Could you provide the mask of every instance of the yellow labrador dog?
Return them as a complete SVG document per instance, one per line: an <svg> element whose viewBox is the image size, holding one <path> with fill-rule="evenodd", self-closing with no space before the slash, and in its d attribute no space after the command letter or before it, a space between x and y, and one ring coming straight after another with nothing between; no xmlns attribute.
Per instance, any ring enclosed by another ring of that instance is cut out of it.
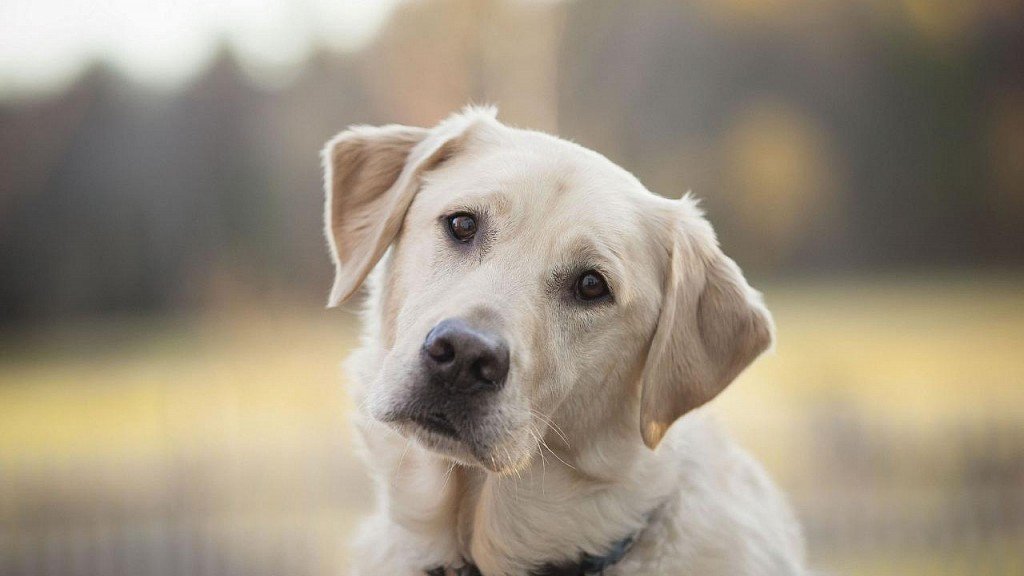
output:
<svg viewBox="0 0 1024 576"><path fill-rule="evenodd" d="M346 364L359 410L357 421L379 497L377 512L364 522L354 545L353 573L361 576L518 575L786 575L803 573L802 537L792 513L761 467L693 410L712 399L773 342L773 322L758 293L748 285L736 264L719 250L713 230L691 197L671 201L648 192L637 179L599 154L552 136L501 125L492 109L470 108L430 129L401 126L355 127L330 140L323 154L326 185L326 233L337 272L328 305L343 303L365 283L369 290L362 344Z"/></svg>

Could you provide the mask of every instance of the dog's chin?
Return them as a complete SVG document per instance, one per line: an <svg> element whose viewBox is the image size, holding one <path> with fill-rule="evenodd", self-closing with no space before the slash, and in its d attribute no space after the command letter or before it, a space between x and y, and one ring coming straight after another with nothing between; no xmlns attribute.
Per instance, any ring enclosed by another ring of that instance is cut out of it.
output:
<svg viewBox="0 0 1024 576"><path fill-rule="evenodd" d="M388 419L384 422L404 437L412 439L426 449L449 459L462 466L484 469L492 473L504 475L512 473L530 461L530 455L513 460L510 452L504 450L499 457L496 450L489 450L474 442L462 439L459 433L441 423L428 418L407 417L399 419Z"/></svg>
<svg viewBox="0 0 1024 576"><path fill-rule="evenodd" d="M468 466L481 466L482 462L473 449L464 442L456 437L426 426L422 423L409 419L387 422L404 437L412 439L420 445L430 451L450 459L461 465Z"/></svg>

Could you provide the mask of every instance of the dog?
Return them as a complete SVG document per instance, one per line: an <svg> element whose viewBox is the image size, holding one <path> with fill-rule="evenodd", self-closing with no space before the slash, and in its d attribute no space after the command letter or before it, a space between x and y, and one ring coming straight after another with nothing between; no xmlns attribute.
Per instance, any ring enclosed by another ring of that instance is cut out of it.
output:
<svg viewBox="0 0 1024 576"><path fill-rule="evenodd" d="M710 401L773 342L774 324L760 297L718 245L714 231L691 194L672 200L650 193L634 176L597 153L547 134L504 126L492 108L470 107L429 129L395 125L351 128L329 141L323 152L326 238L336 271L328 306L338 306L367 285L362 342L346 362L363 454L375 480L378 506L354 537L352 573L360 576L519 575L804 575L802 530L785 500L758 463L725 437L698 408Z"/></svg>

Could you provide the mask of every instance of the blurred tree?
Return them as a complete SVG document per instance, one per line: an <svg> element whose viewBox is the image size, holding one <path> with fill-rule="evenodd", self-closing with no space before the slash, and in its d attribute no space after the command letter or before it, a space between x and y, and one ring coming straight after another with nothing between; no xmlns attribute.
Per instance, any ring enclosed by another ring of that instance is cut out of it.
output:
<svg viewBox="0 0 1024 576"><path fill-rule="evenodd" d="M321 49L284 84L256 83L225 48L193 83L165 93L143 89L99 65L61 95L0 102L0 322L90 314L186 309L251 299L296 297L318 306L328 279L320 221L322 197L318 152L324 141L349 124L396 122L430 125L469 102L496 102L509 123L554 131L597 150L634 172L654 191L674 198L691 189L703 200L729 252L756 274L827 273L927 267L1024 264L1024 142L1019 138L1024 94L1024 9L1017 3L970 2L946 12L921 2L703 1L683 4L658 0L551 3L496 0L437 0L402 4L370 47L347 56Z"/></svg>

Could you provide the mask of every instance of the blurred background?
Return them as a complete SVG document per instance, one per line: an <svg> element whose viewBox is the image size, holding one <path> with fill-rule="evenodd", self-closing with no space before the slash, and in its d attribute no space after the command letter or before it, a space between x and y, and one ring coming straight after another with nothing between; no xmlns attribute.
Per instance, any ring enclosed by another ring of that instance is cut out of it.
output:
<svg viewBox="0 0 1024 576"><path fill-rule="evenodd" d="M759 362L710 407L786 488L805 526L813 566L839 575L1024 575L1024 4L1015 0L808 0L578 1L139 0L6 0L0 4L0 575L321 576L344 574L347 535L373 502L367 478L352 452L348 401L338 365L356 340L353 311L324 311L331 273L321 233L320 146L352 122L431 125L468 102L497 104L507 123L555 132L609 156L663 196L701 196L726 248L765 295L780 328L777 352Z"/></svg>

